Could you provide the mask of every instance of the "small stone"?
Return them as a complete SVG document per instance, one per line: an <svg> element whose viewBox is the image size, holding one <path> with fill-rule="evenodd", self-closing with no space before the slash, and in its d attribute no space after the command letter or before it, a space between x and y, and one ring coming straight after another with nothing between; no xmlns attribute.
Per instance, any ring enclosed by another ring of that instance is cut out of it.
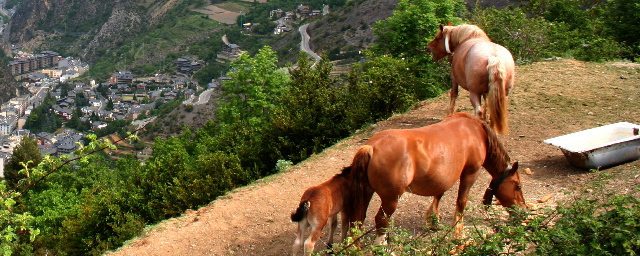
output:
<svg viewBox="0 0 640 256"><path fill-rule="evenodd" d="M532 175L532 172L530 168L527 168L524 170L525 174L530 175Z"/></svg>

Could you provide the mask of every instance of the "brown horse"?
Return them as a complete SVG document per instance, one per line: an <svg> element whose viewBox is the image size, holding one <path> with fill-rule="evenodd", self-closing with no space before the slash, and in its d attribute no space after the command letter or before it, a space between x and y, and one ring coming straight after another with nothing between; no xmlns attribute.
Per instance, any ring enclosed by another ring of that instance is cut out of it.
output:
<svg viewBox="0 0 640 256"><path fill-rule="evenodd" d="M369 139L366 145L360 148L354 157L351 169L352 175L351 196L363 199L355 202L349 220L362 222L365 218L366 210L374 192L378 194L381 200L381 206L375 218L377 231L380 236L376 242L381 242L385 238L383 228L387 228L389 219L396 209L399 199L404 192L408 192L424 196L435 196L425 215L425 222L434 216L438 219L438 205L442 195L460 180L454 222L456 237L461 234L463 227L463 212L467 202L470 189L478 177L480 168L484 167L492 177L492 181L485 193L484 204L490 204L494 194L504 207L518 206L527 207L522 193L517 161L509 166L509 157L506 150L490 127L483 121L467 113L458 112L449 116L439 123L416 129L395 129L379 132Z"/></svg>
<svg viewBox="0 0 640 256"><path fill-rule="evenodd" d="M305 255L310 255L314 250L315 244L320 237L323 229L327 222L331 222L328 244L330 248L333 243L333 235L338 224L337 214L342 212L342 239L341 241L345 239L348 231L349 221L345 219L345 208L350 208L350 204L346 205L350 200L345 199L348 195L348 187L350 183L350 167L346 167L341 172L322 184L308 188L303 194L299 206L296 211L291 214L291 220L298 223L298 228L295 241L293 247L293 254L295 256L300 249L307 227L311 228L310 234L304 242L304 249Z"/></svg>
<svg viewBox="0 0 640 256"><path fill-rule="evenodd" d="M493 43L481 29L474 25L466 25L452 26L450 22L447 26L440 26L440 31L427 47L427 51L433 54L433 60L438 61L451 54L451 66L452 90L450 92L449 114L454 113L455 101L458 96L458 85L470 92L470 100L477 117L486 120L486 113L482 106L481 97L485 99L491 125L499 134L506 134L508 130L508 122L507 97L515 82L515 64L511 53L503 46Z"/></svg>

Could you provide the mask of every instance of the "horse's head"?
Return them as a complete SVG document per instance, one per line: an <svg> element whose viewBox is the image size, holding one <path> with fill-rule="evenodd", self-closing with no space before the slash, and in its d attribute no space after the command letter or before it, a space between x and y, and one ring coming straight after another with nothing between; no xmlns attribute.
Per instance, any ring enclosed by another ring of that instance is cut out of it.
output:
<svg viewBox="0 0 640 256"><path fill-rule="evenodd" d="M514 162L512 165L508 166L501 176L493 179L489 188L487 188L484 198L484 204L491 204L492 197L495 196L501 203L505 207L510 208L516 206L527 208L522 191L521 181L518 172L518 162Z"/></svg>
<svg viewBox="0 0 640 256"><path fill-rule="evenodd" d="M440 25L440 29L438 33L434 39L430 42L428 44L426 48L427 53L432 54L433 61L438 61L442 59L452 53L452 49L450 47L450 42L448 33L443 25ZM450 22L446 25L451 26Z"/></svg>

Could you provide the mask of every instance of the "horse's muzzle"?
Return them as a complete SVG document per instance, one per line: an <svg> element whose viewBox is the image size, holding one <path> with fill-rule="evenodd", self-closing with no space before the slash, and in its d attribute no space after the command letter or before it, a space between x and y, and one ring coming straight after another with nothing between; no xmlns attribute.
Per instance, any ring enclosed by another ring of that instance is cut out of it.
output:
<svg viewBox="0 0 640 256"><path fill-rule="evenodd" d="M487 188L483 197L483 204L486 205L491 205L493 200L494 192L491 188Z"/></svg>

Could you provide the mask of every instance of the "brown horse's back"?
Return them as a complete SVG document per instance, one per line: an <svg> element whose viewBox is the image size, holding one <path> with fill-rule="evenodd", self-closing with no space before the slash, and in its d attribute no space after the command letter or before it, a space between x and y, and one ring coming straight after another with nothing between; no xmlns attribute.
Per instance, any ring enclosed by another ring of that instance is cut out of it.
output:
<svg viewBox="0 0 640 256"><path fill-rule="evenodd" d="M428 196L435 196L443 193L453 186L463 172L477 172L483 164L486 156L486 133L480 120L466 113L455 113L440 123L418 129L388 130L379 133L370 138L367 144L374 148L373 156L368 167L368 175L371 186L381 197L385 195L396 196L406 190L419 195Z"/></svg>

